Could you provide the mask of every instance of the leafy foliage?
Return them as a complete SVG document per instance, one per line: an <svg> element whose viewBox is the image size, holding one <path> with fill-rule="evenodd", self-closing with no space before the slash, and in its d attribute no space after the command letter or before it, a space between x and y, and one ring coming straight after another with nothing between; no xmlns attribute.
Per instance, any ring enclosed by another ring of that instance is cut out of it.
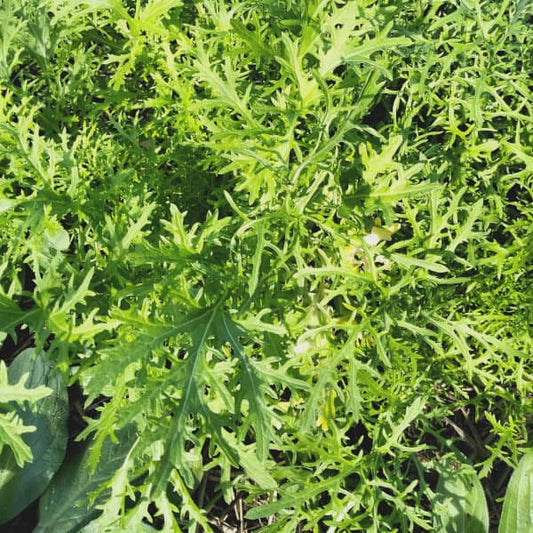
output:
<svg viewBox="0 0 533 533"><path fill-rule="evenodd" d="M437 487L437 495L434 502L434 510L436 522L435 526L436 531L453 532L465 532L469 531L482 533L488 531L489 521L488 511L482 486L475 472L469 471L461 465L451 462L443 465L439 465L441 470Z"/></svg>
<svg viewBox="0 0 533 533"><path fill-rule="evenodd" d="M22 407L25 403L34 404L52 393L51 389L42 384L36 387L26 387L30 372L19 375L10 377L4 362L0 360L0 404L3 404L0 416L0 451L4 457L2 470L10 470L5 466L9 461L8 456L13 459L18 467L22 467L25 463L30 462L33 458L32 450L20 435L33 432L37 429L34 425L26 423L23 416L17 410L17 406ZM15 381L11 385L8 381Z"/></svg>
<svg viewBox="0 0 533 533"><path fill-rule="evenodd" d="M30 400L28 405L15 405L15 416L20 428L27 434L22 438L18 449L4 449L0 456L0 522L6 522L18 514L29 504L41 495L63 461L67 443L67 426L68 402L66 386L60 371L54 368L53 363L45 359L45 354L35 354L33 349L27 349L20 353L9 367L7 374L10 381L19 383L24 380L28 388L13 391L14 386L7 389L7 396L13 401L20 401L24 398ZM28 462L24 464L18 463L20 447L28 453Z"/></svg>
<svg viewBox="0 0 533 533"><path fill-rule="evenodd" d="M83 429L74 432L82 451L67 461L40 502L40 530L127 531L144 528L217 531L232 521L269 531L433 531L434 466L463 453L490 495L492 522L498 523L501 470L515 466L530 443L531 303L529 288L532 253L531 56L525 53L532 29L530 4L516 0L391 1L165 0L3 0L0 4L0 327L6 359L26 340L53 361L73 391L80 390ZM55 516L56 494L70 494L78 504ZM6 420L16 441L20 464L28 460L15 422Z"/></svg>
<svg viewBox="0 0 533 533"><path fill-rule="evenodd" d="M533 489L531 486L531 475L533 467L533 454L529 452L522 457L517 468L513 474L508 486L505 498L499 530L500 533L504 533L513 531L524 532L533 527L531 494Z"/></svg>

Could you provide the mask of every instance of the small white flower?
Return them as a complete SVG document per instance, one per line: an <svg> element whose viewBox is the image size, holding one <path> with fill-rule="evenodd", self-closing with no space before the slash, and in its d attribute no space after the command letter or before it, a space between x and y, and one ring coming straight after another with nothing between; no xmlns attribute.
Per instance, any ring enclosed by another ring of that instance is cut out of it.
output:
<svg viewBox="0 0 533 533"><path fill-rule="evenodd" d="M388 241L392 239L392 235L398 231L401 226L399 223L396 223L386 227L379 227L375 226L371 228L371 233L363 237L365 243L370 246L376 246L379 242L384 241Z"/></svg>
<svg viewBox="0 0 533 533"><path fill-rule="evenodd" d="M380 238L377 234L373 232L363 237L364 242L368 245L370 246L374 246L376 245L380 242Z"/></svg>
<svg viewBox="0 0 533 533"><path fill-rule="evenodd" d="M299 355L304 353L311 349L312 346L310 342L306 341L302 342L301 342L295 346L294 347L294 352Z"/></svg>

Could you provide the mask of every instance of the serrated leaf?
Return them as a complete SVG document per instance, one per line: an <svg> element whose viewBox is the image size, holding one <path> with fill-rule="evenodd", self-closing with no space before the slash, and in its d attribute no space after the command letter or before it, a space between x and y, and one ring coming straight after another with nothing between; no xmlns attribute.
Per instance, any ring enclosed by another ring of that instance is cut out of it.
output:
<svg viewBox="0 0 533 533"><path fill-rule="evenodd" d="M416 267L439 273L444 273L449 272L449 269L445 266L438 263L419 259L404 255L393 253L389 256L394 262L404 267L408 268L412 267Z"/></svg>
<svg viewBox="0 0 533 533"><path fill-rule="evenodd" d="M262 257L263 249L265 242L264 236L265 234L265 225L263 221L262 221L257 224L257 240L256 249L252 259L252 271L251 275L249 279L248 288L248 293L251 297L253 295L257 287L258 283Z"/></svg>
<svg viewBox="0 0 533 533"><path fill-rule="evenodd" d="M275 56L275 52L266 45L259 34L248 30L242 23L235 19L231 19L231 25L232 29L250 46L250 50L256 55L270 58Z"/></svg>
<svg viewBox="0 0 533 533"><path fill-rule="evenodd" d="M13 333L16 326L24 320L26 313L19 308L18 305L9 298L1 294L0 295L0 331L3 331L7 333Z"/></svg>
<svg viewBox="0 0 533 533"><path fill-rule="evenodd" d="M135 525L135 529L132 529L130 523L124 527L120 527L119 525L104 529L97 523L93 523L91 522L81 529L78 533L146 533L153 533L159 531L154 527L144 522Z"/></svg>
<svg viewBox="0 0 533 533"><path fill-rule="evenodd" d="M533 452L528 452L524 454L512 476L509 482L504 500L501 519L499 527L499 533L530 533L533 529Z"/></svg>
<svg viewBox="0 0 533 533"><path fill-rule="evenodd" d="M388 453L393 448L399 446L399 442L402 436L407 429L424 410L424 408L427 402L427 398L417 396L407 408L401 420L393 424L391 435L387 437L387 441L384 445L377 448L379 452Z"/></svg>
<svg viewBox="0 0 533 533"><path fill-rule="evenodd" d="M182 462L183 445L185 441L186 420L190 414L200 409L201 401L198 396L198 392L203 384L203 379L199 373L209 338L214 337L215 344L220 348L229 342L235 357L241 365L241 385L239 393L236 398L237 412L239 412L240 404L245 397L249 401L249 419L255 422L254 426L256 437L258 458L266 459L270 440L274 437L267 409L264 403L261 381L252 363L248 358L238 340L238 336L243 333L225 314L218 305L186 321L192 341L192 345L183 367L176 376L176 382L180 384L181 397L173 415L173 419L165 445L165 452L152 478L152 496L157 497L166 487L172 470Z"/></svg>
<svg viewBox="0 0 533 533"><path fill-rule="evenodd" d="M26 324L32 326L39 323L42 317L42 310L38 307L27 310L21 310L19 306L10 298L0 293L0 332L4 332L10 334L13 338L15 334L15 326L22 324Z"/></svg>
<svg viewBox="0 0 533 533"><path fill-rule="evenodd" d="M392 20L374 39L371 39L359 46L353 48L348 52L344 56L345 61L360 61L371 56L375 52L388 50L411 45L412 41L406 37L388 37L388 34L391 30L393 26Z"/></svg>
<svg viewBox="0 0 533 533"><path fill-rule="evenodd" d="M284 497L279 500L268 504L259 505L250 509L246 512L245 517L250 520L255 520L263 518L270 518L280 511L289 510L300 502L297 498L292 498Z"/></svg>
<svg viewBox="0 0 533 533"><path fill-rule="evenodd" d="M201 363L200 359L206 347L206 342L211 332L212 325L216 315L217 307L203 313L190 321L192 328L191 334L193 345L188 354L183 371L177 377L181 382L182 395L173 416L168 438L165 443L165 452L152 478L151 496L155 498L165 490L173 468L177 467L181 461L183 450L183 446L186 437L185 432L187 418L191 412L192 405L199 402L197 392L199 388L197 377L197 369Z"/></svg>
<svg viewBox="0 0 533 533"><path fill-rule="evenodd" d="M241 371L241 384L240 391L237 397L237 413L240 411L239 406L240 401L244 398L248 399L249 407L248 417L254 422L254 426L257 445L258 456L261 460L265 460L268 454L268 448L271 441L274 437L271 421L271 417L269 417L262 390L262 383L256 370L252 360L245 354L242 346L238 340L239 335L245 333L222 312L220 318L216 323L218 336L220 340L230 343L234 356L239 360Z"/></svg>
<svg viewBox="0 0 533 533"><path fill-rule="evenodd" d="M128 496L133 494L133 490L130 483L129 474L131 466L131 456L139 439L138 437L134 444L130 449L123 462L112 474L110 482L110 494L106 494L105 499L101 499L100 503L94 505L101 513L98 517L82 529L82 531L114 532L121 531L136 531L143 516L148 516L147 509L137 517L136 523L130 523L128 528L126 528L125 520L121 516L120 510L125 508L125 501ZM139 510L143 510L141 505ZM135 512L131 517L135 517Z"/></svg>
<svg viewBox="0 0 533 533"><path fill-rule="evenodd" d="M32 455L31 450L22 438L23 434L35 431L35 426L25 426L19 416L13 411L8 413L0 413L0 452L6 449L9 449L14 458L17 465L21 467L26 463L32 461Z"/></svg>
<svg viewBox="0 0 533 533"><path fill-rule="evenodd" d="M453 252L456 250L457 246L463 242L467 241L470 237L474 235L472 231L475 223L479 218L483 210L483 199L481 199L473 205L469 210L469 214L467 219L458 232L452 241L447 248L449 250Z"/></svg>
<svg viewBox="0 0 533 533"><path fill-rule="evenodd" d="M143 8L139 18L141 23L146 30L150 30L152 26L156 24L162 18L166 17L172 9L182 6L184 0L152 0Z"/></svg>
<svg viewBox="0 0 533 533"><path fill-rule="evenodd" d="M183 318L181 322L175 325L161 322L151 324L145 321L138 321L124 314L116 314L119 320L133 326L140 328L139 336L135 341L128 343L122 342L117 345L101 351L104 358L100 359L99 364L88 369L84 374L87 380L86 389L88 396L88 401L92 401L97 396L108 386L114 384L129 365L135 362L147 359L155 348L169 338L180 333L186 333L189 329L193 329L200 317L194 316L189 319Z"/></svg>
<svg viewBox="0 0 533 533"><path fill-rule="evenodd" d="M360 144L360 152L362 161L365 169L363 173L364 180L368 182L373 182L378 175L384 172L394 165L394 157L403 142L403 137L400 135L396 135L390 139L388 143L379 154L373 151L369 154L365 144Z"/></svg>
<svg viewBox="0 0 533 533"><path fill-rule="evenodd" d="M17 406L17 412L25 426L35 427L35 431L24 436L24 440L31 452L34 461L21 467L17 465L14 456L5 450L0 457L0 523L7 521L17 515L43 492L62 462L65 454L67 439L68 397L65 383L60 371L41 353L34 357L34 349L27 349L18 355L8 369L9 379L14 382L26 381L26 386L30 390L45 392L45 396L29 405Z"/></svg>
<svg viewBox="0 0 533 533"><path fill-rule="evenodd" d="M15 403L34 402L43 398L49 395L51 390L44 386L31 387L27 383L30 372L27 372L21 375L15 376L14 371L7 371L4 362L0 360L0 403L17 402ZM24 353L23 351L16 360Z"/></svg>
<svg viewBox="0 0 533 533"><path fill-rule="evenodd" d="M116 18L122 18L128 20L132 20L125 8L119 0L85 0L81 3L85 5L91 10L103 9L107 9L111 10L114 14Z"/></svg>
<svg viewBox="0 0 533 533"><path fill-rule="evenodd" d="M236 455L238 454L238 465L244 469L248 476L252 479L263 489L269 490L277 488L277 483L268 471L263 461L260 461L257 456L252 450L244 449L244 446L238 444L234 436L224 431L224 440L230 445L231 445Z"/></svg>

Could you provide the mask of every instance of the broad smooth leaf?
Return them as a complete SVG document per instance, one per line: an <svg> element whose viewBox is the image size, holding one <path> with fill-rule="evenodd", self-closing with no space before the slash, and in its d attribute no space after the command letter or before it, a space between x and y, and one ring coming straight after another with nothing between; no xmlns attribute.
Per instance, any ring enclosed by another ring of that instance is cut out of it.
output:
<svg viewBox="0 0 533 533"><path fill-rule="evenodd" d="M523 456L511 478L505 496L499 529L499 533L530 533L533 529L533 452L528 452Z"/></svg>
<svg viewBox="0 0 533 533"><path fill-rule="evenodd" d="M464 465L458 465L451 461L447 461L437 467L440 475L433 504L434 524L436 533L487 533L489 526L488 509L482 486L475 471Z"/></svg>
<svg viewBox="0 0 533 533"><path fill-rule="evenodd" d="M109 491L105 491L97 497L95 503L91 506L88 501L89 494L99 488L102 483L109 480L112 474L122 465L136 438L136 432L132 426L128 426L116 432L117 444L108 439L103 444L100 455L100 460L95 472L91 473L89 462L91 452L92 440L75 445L74 449L69 450L68 457L41 498L39 508L39 522L33 533L76 533L98 516L100 512L95 507L108 496Z"/></svg>
<svg viewBox="0 0 533 533"><path fill-rule="evenodd" d="M35 432L26 433L23 438L31 450L33 458L33 462L25 464L22 468L18 466L12 453L6 448L0 456L0 523L4 523L17 515L33 501L41 495L61 464L65 454L67 439L68 398L65 384L61 372L41 353L35 357L33 349L28 349L19 354L8 369L9 380L13 383L19 382L24 374L29 374L25 386L30 390L45 386L52 389L52 393L30 405L16 405L17 413L25 426L32 426L36 428Z"/></svg>

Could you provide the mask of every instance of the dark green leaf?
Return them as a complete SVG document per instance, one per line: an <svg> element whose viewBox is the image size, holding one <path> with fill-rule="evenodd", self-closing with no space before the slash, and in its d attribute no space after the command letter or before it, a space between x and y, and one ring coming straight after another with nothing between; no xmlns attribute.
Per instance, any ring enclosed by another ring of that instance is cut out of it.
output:
<svg viewBox="0 0 533 533"><path fill-rule="evenodd" d="M33 461L21 467L17 466L13 453L6 448L0 456L0 523L6 522L18 514L44 491L63 460L65 453L67 438L68 398L65 384L61 373L42 353L35 356L34 349L28 349L19 354L8 369L9 380L13 383L18 382L24 374L29 374L25 386L29 389L45 386L53 390L52 394L32 404L17 405L16 409L25 426L34 426L37 430L24 435L23 439L32 451Z"/></svg>
<svg viewBox="0 0 533 533"><path fill-rule="evenodd" d="M20 310L16 303L6 296L0 294L0 331L2 331L13 334L15 326L16 326L24 319L25 312Z"/></svg>
<svg viewBox="0 0 533 533"><path fill-rule="evenodd" d="M39 508L39 523L33 533L77 533L81 528L99 515L96 505L106 499L109 491L104 491L97 498L93 506L89 505L88 497L91 492L97 490L102 483L109 480L112 475L121 465L132 447L136 437L136 432L132 426L128 426L122 430L115 432L119 443L115 444L108 438L101 448L100 460L95 472L91 474L89 462L91 452L92 442L88 441L81 444L76 444L68 453L68 457L51 482L47 490L41 498Z"/></svg>

